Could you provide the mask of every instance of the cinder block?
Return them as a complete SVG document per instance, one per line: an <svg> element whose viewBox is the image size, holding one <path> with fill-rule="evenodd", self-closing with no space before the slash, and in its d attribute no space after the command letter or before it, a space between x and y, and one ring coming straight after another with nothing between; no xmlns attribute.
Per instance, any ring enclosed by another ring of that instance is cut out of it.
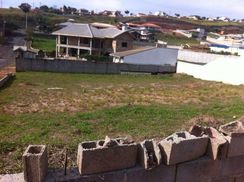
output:
<svg viewBox="0 0 244 182"><path fill-rule="evenodd" d="M202 157L200 159L184 163L177 165L176 180L175 182L211 182L212 180L212 178L217 177L219 174L220 167L219 160L212 160L208 157Z"/></svg>
<svg viewBox="0 0 244 182"><path fill-rule="evenodd" d="M189 132L178 132L168 137L160 142L159 145L161 152L162 158L164 163L168 165L172 165L196 159L204 155L206 152L209 139L208 137L197 137L188 133Z"/></svg>
<svg viewBox="0 0 244 182"><path fill-rule="evenodd" d="M86 142L79 144L78 148L77 161L77 162L80 174L83 175L87 175L92 174L112 171L122 169L134 167L136 165L138 144L134 143L126 143L125 140L121 139L117 139L113 140L109 141L111 142L101 141Z"/></svg>
<svg viewBox="0 0 244 182"><path fill-rule="evenodd" d="M213 182L235 182L235 178L233 177L223 177L221 178L214 178L210 181Z"/></svg>
<svg viewBox="0 0 244 182"><path fill-rule="evenodd" d="M235 182L244 182L244 175L240 175L242 176L238 176L235 178Z"/></svg>
<svg viewBox="0 0 244 182"><path fill-rule="evenodd" d="M192 126L189 132L193 135L198 137L207 136L210 138L210 142L208 144L207 151L207 155L213 160L226 158L227 154L228 146L228 142L224 136L215 129L211 127L204 127L197 125L193 125L195 126Z"/></svg>
<svg viewBox="0 0 244 182"><path fill-rule="evenodd" d="M238 156L236 157L227 158L224 160L219 160L220 166L221 167L218 173L218 175L219 177L224 176L236 176L244 174L244 156Z"/></svg>
<svg viewBox="0 0 244 182"><path fill-rule="evenodd" d="M154 140L146 140L142 142L141 142L138 147L138 161L139 163L144 169L149 170L157 166L161 163L161 155L160 150L158 146Z"/></svg>
<svg viewBox="0 0 244 182"><path fill-rule="evenodd" d="M145 169L141 167L133 168L132 169L127 171L126 175L126 179L128 180L114 180L117 182L173 182L175 178L176 166L167 166L163 164L161 164L158 166L150 170L145 170Z"/></svg>
<svg viewBox="0 0 244 182"><path fill-rule="evenodd" d="M168 166L160 164L157 168L153 168L152 170L146 170L140 166L137 166L132 168L120 170L109 172L97 174L89 175L85 175L81 176L78 171L78 169L70 169L67 171L67 175L64 175L64 173L62 169L52 171L47 177L46 181L45 182L63 181L82 182L173 182L175 177L175 171L176 167L174 166Z"/></svg>
<svg viewBox="0 0 244 182"><path fill-rule="evenodd" d="M220 126L220 128L219 130L225 134L226 135L227 135L226 139L227 139L229 143L229 147L227 155L227 157L241 156L244 155L244 127L242 122L238 121L234 121L234 122L229 123L225 125Z"/></svg>
<svg viewBox="0 0 244 182"><path fill-rule="evenodd" d="M47 148L45 145L29 145L23 155L22 160L23 158L24 170L24 178L26 182L40 182L44 181L48 168Z"/></svg>

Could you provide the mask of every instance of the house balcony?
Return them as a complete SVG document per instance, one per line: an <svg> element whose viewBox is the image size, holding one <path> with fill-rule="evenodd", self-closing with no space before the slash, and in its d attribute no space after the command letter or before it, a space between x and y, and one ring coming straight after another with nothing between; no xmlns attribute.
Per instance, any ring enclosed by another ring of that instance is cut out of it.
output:
<svg viewBox="0 0 244 182"><path fill-rule="evenodd" d="M83 44L77 45L79 44L72 44L74 45L70 44L57 44L58 47L71 48L79 49L90 50L91 49L89 44Z"/></svg>

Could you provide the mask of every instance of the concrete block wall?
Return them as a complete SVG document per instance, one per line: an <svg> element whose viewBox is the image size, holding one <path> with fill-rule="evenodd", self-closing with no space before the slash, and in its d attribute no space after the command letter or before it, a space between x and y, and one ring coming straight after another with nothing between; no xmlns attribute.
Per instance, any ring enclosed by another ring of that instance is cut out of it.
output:
<svg viewBox="0 0 244 182"><path fill-rule="evenodd" d="M244 182L244 146L243 144L244 122L240 121L236 121L222 126L218 130L211 127L194 126L190 128L189 132L178 132L160 141L156 140L148 140L138 143L124 139L111 139L107 137L103 140L79 143L78 147L77 162L78 168L68 169L66 176L63 169L50 169L47 174L47 163L46 150L45 146L40 146L38 150L31 150L32 146L28 147L23 157L24 165L24 173L23 177L27 182L32 181L65 181L98 182L185 182ZM16 177L10 179L20 179L22 174L17 178Z"/></svg>
<svg viewBox="0 0 244 182"><path fill-rule="evenodd" d="M115 170L124 169L133 167L136 165L137 155L137 144L133 142L134 143L126 143L125 140L121 139L110 139L108 138L104 140L106 141L101 140L101 141L86 142L79 144L78 148L77 161L79 171L81 175L86 175L99 173L112 171Z"/></svg>
<svg viewBox="0 0 244 182"><path fill-rule="evenodd" d="M176 71L176 66L164 65L160 66L152 65L137 65L131 64L113 63L99 62L95 62L87 61L87 62L75 60L55 60L35 59L16 59L16 72L31 71L51 72L72 73L84 73L107 74L119 74L122 72L131 72L154 73L175 73Z"/></svg>

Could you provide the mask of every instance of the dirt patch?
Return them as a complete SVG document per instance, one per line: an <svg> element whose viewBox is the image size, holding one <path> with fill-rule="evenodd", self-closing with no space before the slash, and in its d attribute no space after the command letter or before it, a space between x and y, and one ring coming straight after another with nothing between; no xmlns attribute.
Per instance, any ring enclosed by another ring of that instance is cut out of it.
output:
<svg viewBox="0 0 244 182"><path fill-rule="evenodd" d="M53 168L64 168L65 159L66 149L64 148L53 147L49 149L48 156L49 156L48 161L50 167ZM77 153L75 151L67 149L67 159L68 163L67 167L69 168L72 167L76 167L76 161Z"/></svg>
<svg viewBox="0 0 244 182"><path fill-rule="evenodd" d="M217 128L221 125L224 124L224 120L218 119L214 117L206 115L200 115L202 116L198 116L193 118L186 123L190 126L189 127L197 124L205 126L210 126L216 128Z"/></svg>

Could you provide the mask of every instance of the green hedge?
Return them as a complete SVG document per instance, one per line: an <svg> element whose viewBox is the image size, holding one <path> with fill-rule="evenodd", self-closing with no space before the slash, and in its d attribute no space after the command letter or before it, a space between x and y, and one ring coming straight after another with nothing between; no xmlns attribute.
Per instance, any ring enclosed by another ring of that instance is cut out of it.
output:
<svg viewBox="0 0 244 182"><path fill-rule="evenodd" d="M84 54L79 56L81 57L79 58L84 58L88 60L89 61L95 61L108 62L112 62L112 58L108 56L104 56L100 55L102 56L94 55Z"/></svg>

